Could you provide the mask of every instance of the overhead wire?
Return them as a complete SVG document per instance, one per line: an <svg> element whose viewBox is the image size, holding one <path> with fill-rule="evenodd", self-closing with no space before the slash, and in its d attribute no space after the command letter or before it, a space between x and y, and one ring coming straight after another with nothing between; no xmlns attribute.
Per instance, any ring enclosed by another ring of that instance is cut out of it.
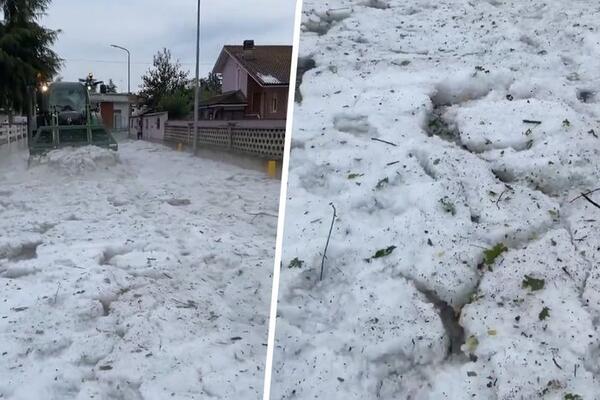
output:
<svg viewBox="0 0 600 400"><path fill-rule="evenodd" d="M115 60L109 60L89 59L85 59L67 58L63 61L72 62L83 62L115 64L127 64L127 61ZM153 62L149 61L144 61L140 62L131 62L132 65L153 65ZM178 62L179 64L184 65L195 65L195 62ZM207 62L201 62L200 65L212 65L215 63Z"/></svg>

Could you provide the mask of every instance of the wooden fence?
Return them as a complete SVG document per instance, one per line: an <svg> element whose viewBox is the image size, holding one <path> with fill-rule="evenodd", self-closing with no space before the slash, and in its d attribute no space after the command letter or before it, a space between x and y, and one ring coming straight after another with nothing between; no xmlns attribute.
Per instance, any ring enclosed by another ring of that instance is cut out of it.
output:
<svg viewBox="0 0 600 400"><path fill-rule="evenodd" d="M27 123L15 123L11 124L5 123L0 123L0 145L9 144L21 140L26 139L27 135Z"/></svg>
<svg viewBox="0 0 600 400"><path fill-rule="evenodd" d="M198 146L208 147L251 155L272 160L283 160L285 137L285 120L237 120L235 121L200 121L198 129ZM165 125L164 138L165 142L178 143L188 146L193 144L193 122L187 121L168 121Z"/></svg>

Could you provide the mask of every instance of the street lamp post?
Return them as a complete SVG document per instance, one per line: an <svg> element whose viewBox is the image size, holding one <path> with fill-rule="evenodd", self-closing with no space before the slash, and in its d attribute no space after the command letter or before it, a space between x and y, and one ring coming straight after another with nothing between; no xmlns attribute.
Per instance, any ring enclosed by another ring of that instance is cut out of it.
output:
<svg viewBox="0 0 600 400"><path fill-rule="evenodd" d="M196 56L195 79L195 83L194 112L194 128L193 147L193 151L195 155L197 150L198 132L198 124L199 90L199 58L200 36L200 12L201 0L198 0L197 9L197 24L196 47Z"/></svg>
<svg viewBox="0 0 600 400"><path fill-rule="evenodd" d="M123 50L126 52L127 52L128 60L128 94L131 94L130 84L131 70L131 62L130 51L124 47L113 44L112 44L109 46Z"/></svg>
<svg viewBox="0 0 600 400"><path fill-rule="evenodd" d="M131 74L131 62L130 51L126 48L118 45L112 44L109 46L119 49L123 50L127 52L128 62L128 95L132 95L131 94L130 82ZM128 97L128 109L129 113L127 121L128 138L131 134L131 122L132 110L132 106L130 102L129 96Z"/></svg>

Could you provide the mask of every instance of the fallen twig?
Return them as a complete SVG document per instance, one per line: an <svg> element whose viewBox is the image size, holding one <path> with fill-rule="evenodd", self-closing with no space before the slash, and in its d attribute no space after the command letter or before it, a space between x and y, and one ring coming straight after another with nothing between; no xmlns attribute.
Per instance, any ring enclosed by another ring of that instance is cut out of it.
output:
<svg viewBox="0 0 600 400"><path fill-rule="evenodd" d="M58 282L57 288L54 298L54 303L52 303L56 305L57 301L57 297L60 289L61 287L61 282Z"/></svg>
<svg viewBox="0 0 600 400"><path fill-rule="evenodd" d="M371 140L376 141L377 141L391 145L397 147L397 144L394 143L389 141L384 140L377 138L371 138Z"/></svg>
<svg viewBox="0 0 600 400"><path fill-rule="evenodd" d="M552 360L555 365L560 369L562 370L563 368L559 365L554 357L553 356Z"/></svg>
<svg viewBox="0 0 600 400"><path fill-rule="evenodd" d="M538 125L542 123L542 121L536 120L523 119L523 123L531 124L535 124Z"/></svg>
<svg viewBox="0 0 600 400"><path fill-rule="evenodd" d="M390 162L385 165L390 166L398 163L401 161L393 161L395 162Z"/></svg>
<svg viewBox="0 0 600 400"><path fill-rule="evenodd" d="M278 218L278 216L276 215L265 212L249 212L244 210L245 213L252 216L253 217L249 220L252 222L259 216L266 216L274 218Z"/></svg>
<svg viewBox="0 0 600 400"><path fill-rule="evenodd" d="M587 195L583 193L582 194L583 198L587 200L587 201L593 205L598 208L600 208L600 204L599 204L594 201Z"/></svg>
<svg viewBox="0 0 600 400"><path fill-rule="evenodd" d="M191 308L198 309L198 304L191 300L189 300L186 302L188 303L180 301L174 298L172 298L173 301L178 304L177 308Z"/></svg>
<svg viewBox="0 0 600 400"><path fill-rule="evenodd" d="M506 189L502 191L497 200L496 203L497 208L500 209L499 203L502 197L507 190L508 192L508 189Z"/></svg>
<svg viewBox="0 0 600 400"><path fill-rule="evenodd" d="M585 195L589 195L594 193L598 191L600 191L600 188L596 188L598 189L595 189L585 192ZM584 196L583 192L582 194L578 196L571 200L570 199L570 203L572 203L580 198Z"/></svg>
<svg viewBox="0 0 600 400"><path fill-rule="evenodd" d="M326 254L328 246L335 220L336 216L336 209L333 203L330 203L333 209L333 214L329 232L326 243L322 259L320 275L320 281L322 281L324 269L324 264L326 256Z"/></svg>
<svg viewBox="0 0 600 400"><path fill-rule="evenodd" d="M487 250L488 248L486 247L474 244L470 244L470 246L476 247L482 249Z"/></svg>
<svg viewBox="0 0 600 400"><path fill-rule="evenodd" d="M245 212L248 214L256 217L257 216L261 215L264 216L269 216L274 218L278 218L278 216L276 215L265 212L255 212L257 213L249 212Z"/></svg>

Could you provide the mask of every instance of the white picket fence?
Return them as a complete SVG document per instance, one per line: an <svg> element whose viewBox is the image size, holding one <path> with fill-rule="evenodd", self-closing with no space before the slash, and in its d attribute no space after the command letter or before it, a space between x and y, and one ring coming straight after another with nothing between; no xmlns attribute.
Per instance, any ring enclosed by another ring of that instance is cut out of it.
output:
<svg viewBox="0 0 600 400"><path fill-rule="evenodd" d="M27 123L15 123L11 124L5 123L0 123L0 145L10 144L27 138Z"/></svg>

